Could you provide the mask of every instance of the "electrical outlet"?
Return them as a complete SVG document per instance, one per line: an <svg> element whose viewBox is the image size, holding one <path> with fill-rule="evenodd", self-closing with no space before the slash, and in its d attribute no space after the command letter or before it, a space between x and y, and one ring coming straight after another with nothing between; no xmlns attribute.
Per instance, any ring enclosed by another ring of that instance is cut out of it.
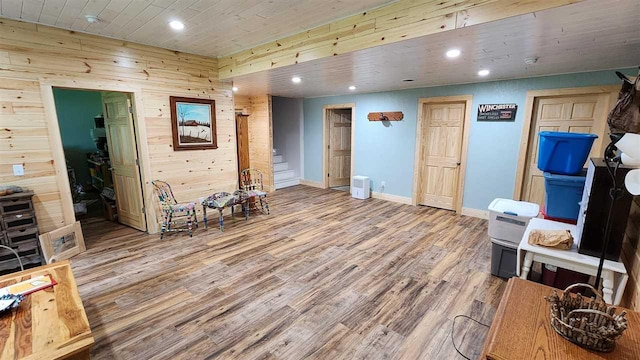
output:
<svg viewBox="0 0 640 360"><path fill-rule="evenodd" d="M24 170L24 168L22 164L14 164L13 167L13 175L16 176L23 176L25 175Z"/></svg>

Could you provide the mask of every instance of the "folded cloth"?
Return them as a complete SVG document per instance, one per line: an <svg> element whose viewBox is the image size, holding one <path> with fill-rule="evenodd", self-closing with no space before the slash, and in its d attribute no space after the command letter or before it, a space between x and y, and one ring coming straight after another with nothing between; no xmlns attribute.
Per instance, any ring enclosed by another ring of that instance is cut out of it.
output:
<svg viewBox="0 0 640 360"><path fill-rule="evenodd" d="M551 247L564 250L567 250L571 248L573 244L573 238L569 230L531 230L528 240L528 243L534 245L539 245L547 247Z"/></svg>

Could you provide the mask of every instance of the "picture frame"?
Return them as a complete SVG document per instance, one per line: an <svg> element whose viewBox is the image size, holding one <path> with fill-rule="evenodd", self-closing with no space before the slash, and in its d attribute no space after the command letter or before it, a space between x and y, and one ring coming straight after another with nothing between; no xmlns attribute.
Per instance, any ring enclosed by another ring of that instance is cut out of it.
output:
<svg viewBox="0 0 640 360"><path fill-rule="evenodd" d="M43 257L47 264L68 259L87 250L85 245L80 223L78 220L73 224L67 225L47 233L39 235L39 239L43 255Z"/></svg>
<svg viewBox="0 0 640 360"><path fill-rule="evenodd" d="M173 145L174 151L189 150L217 149L216 117L215 104L215 100L207 99L179 97L170 96L170 103L172 130Z"/></svg>

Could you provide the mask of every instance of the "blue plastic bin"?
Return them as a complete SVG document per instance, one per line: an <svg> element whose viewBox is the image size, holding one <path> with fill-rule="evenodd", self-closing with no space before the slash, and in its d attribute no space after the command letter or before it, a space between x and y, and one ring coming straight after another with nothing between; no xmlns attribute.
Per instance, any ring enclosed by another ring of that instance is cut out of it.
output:
<svg viewBox="0 0 640 360"><path fill-rule="evenodd" d="M582 169L584 164L587 159L594 141L598 136L594 134L543 131L539 133L539 150L537 167L542 171L556 174L571 175L579 173Z"/></svg>
<svg viewBox="0 0 640 360"><path fill-rule="evenodd" d="M579 202L581 201L586 178L586 169L579 175L575 176L552 174L548 172L544 172L546 196L545 199L545 213L550 217L571 220L577 220L580 207Z"/></svg>

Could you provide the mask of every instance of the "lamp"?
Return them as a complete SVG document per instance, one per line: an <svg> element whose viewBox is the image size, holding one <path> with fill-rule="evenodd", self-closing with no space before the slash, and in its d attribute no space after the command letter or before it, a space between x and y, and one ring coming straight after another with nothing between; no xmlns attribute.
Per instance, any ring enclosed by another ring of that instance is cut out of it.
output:
<svg viewBox="0 0 640 360"><path fill-rule="evenodd" d="M636 168L628 172L625 178L625 188L633 195L640 195L640 134L627 133L623 134L612 134L611 136L613 145L620 151L619 160L622 164Z"/></svg>

